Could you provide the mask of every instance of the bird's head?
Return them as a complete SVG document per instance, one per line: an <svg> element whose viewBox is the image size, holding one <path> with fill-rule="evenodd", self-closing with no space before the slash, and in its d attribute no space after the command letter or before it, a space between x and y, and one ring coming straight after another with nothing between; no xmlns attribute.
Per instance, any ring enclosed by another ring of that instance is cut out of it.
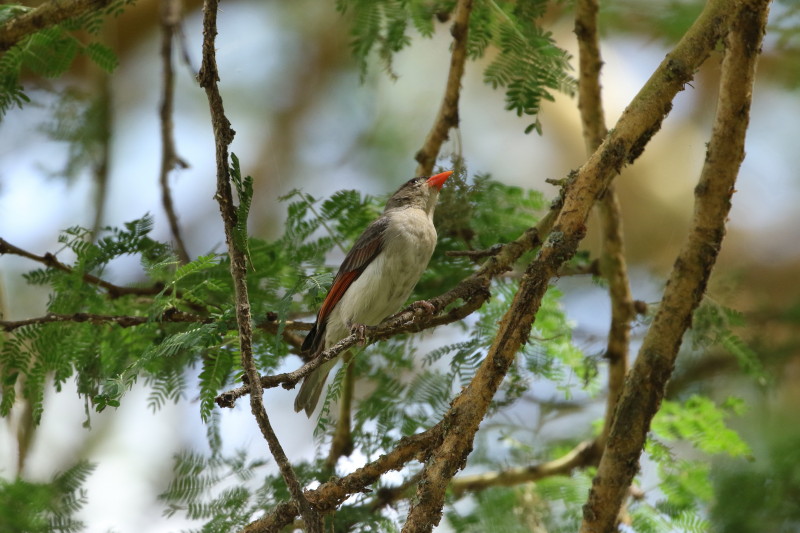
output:
<svg viewBox="0 0 800 533"><path fill-rule="evenodd" d="M398 189L388 200L384 211L414 207L422 209L430 214L433 212L439 193L445 182L454 171L446 171L430 177L419 177L411 179Z"/></svg>

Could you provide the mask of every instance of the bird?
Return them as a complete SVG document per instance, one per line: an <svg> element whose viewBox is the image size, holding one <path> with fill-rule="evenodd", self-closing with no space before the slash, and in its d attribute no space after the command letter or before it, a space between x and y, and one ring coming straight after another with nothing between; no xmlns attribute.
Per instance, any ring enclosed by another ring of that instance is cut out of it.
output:
<svg viewBox="0 0 800 533"><path fill-rule="evenodd" d="M441 188L454 171L445 171L429 177L416 177L406 182L388 199L382 215L367 226L346 255L316 316L316 321L301 346L301 353L316 357L358 328L376 325L399 310L406 301L425 270L436 246L437 234L433 221L434 211ZM330 371L336 362L335 358L324 363L304 378L294 402L295 413L304 410L309 418L315 409Z"/></svg>

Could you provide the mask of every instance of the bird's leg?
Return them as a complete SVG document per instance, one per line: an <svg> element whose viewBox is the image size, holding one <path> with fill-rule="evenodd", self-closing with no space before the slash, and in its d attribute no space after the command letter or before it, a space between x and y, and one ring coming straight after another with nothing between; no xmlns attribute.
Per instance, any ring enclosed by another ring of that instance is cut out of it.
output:
<svg viewBox="0 0 800 533"><path fill-rule="evenodd" d="M367 326L363 324L355 324L349 321L348 320L347 325L351 333L356 335L357 341L361 346L366 345L366 330Z"/></svg>

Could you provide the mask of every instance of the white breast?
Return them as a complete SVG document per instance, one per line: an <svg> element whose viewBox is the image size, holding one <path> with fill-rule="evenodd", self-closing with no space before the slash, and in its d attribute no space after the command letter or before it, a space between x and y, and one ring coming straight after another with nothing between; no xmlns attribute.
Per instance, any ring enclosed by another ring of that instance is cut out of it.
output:
<svg viewBox="0 0 800 533"><path fill-rule="evenodd" d="M421 209L410 208L391 212L383 249L345 293L329 316L326 332L326 347L331 346L348 334L350 324L376 325L384 319L399 310L406 301L427 266L436 244L437 236L431 217Z"/></svg>

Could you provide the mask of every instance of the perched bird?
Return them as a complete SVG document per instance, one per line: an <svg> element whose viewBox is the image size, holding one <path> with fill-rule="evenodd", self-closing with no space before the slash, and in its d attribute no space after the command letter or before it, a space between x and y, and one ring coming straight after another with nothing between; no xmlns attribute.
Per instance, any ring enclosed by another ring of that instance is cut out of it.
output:
<svg viewBox="0 0 800 533"><path fill-rule="evenodd" d="M347 254L317 315L315 323L303 343L302 351L316 356L350 334L352 327L376 325L399 309L406 301L427 266L436 245L437 235L433 222L433 214L440 190L453 171L448 171L429 177L420 177L409 180L389 198L382 215L367 227ZM309 418L316 406L330 370L337 362L333 359L323 364L305 378L299 390L294 405L295 411L304 410Z"/></svg>

